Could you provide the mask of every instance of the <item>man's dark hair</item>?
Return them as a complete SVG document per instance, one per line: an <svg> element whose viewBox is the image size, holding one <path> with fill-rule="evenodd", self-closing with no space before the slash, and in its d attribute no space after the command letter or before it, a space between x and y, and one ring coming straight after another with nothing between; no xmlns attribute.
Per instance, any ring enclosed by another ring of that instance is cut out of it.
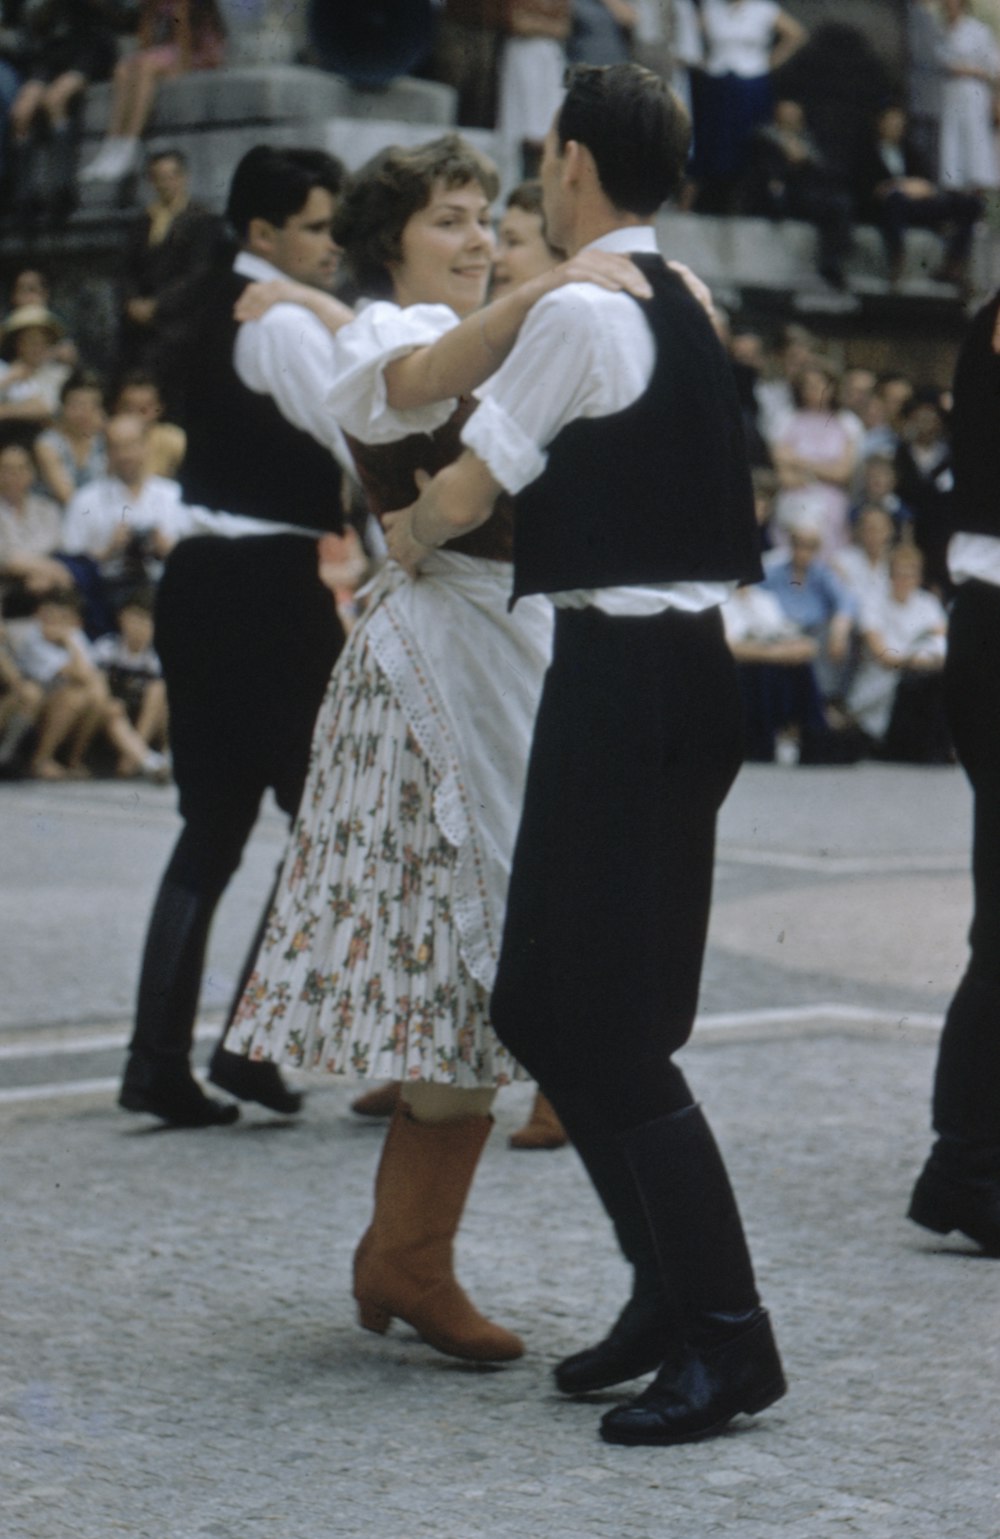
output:
<svg viewBox="0 0 1000 1539"><path fill-rule="evenodd" d="M566 74L567 92L556 120L556 130L561 150L571 140L585 146L593 157L603 192L618 211L649 218L681 185L690 145L691 129L689 115L680 100L661 77L636 64L625 63L608 66L577 65Z"/></svg>
<svg viewBox="0 0 1000 1539"><path fill-rule="evenodd" d="M166 160L172 160L178 165L180 169L186 171L189 165L188 158L184 151L171 146L153 149L146 157L145 164L146 171L159 162Z"/></svg>
<svg viewBox="0 0 1000 1539"><path fill-rule="evenodd" d="M230 187L225 216L241 240L245 239L252 219L261 218L281 229L293 215L300 213L314 188L324 189L336 198L345 181L345 171L339 160L323 151L304 148L277 148L259 144L246 153L235 170Z"/></svg>
<svg viewBox="0 0 1000 1539"><path fill-rule="evenodd" d="M389 146L365 165L352 180L339 205L333 224L333 237L344 250L346 264L361 293L372 297L392 293L389 264L401 260L403 231L412 216L430 204L437 183L454 190L477 182L487 200L493 202L500 188L496 167L467 141L454 132L414 148Z"/></svg>
<svg viewBox="0 0 1000 1539"><path fill-rule="evenodd" d="M71 611L78 615L82 614L83 608L83 602L81 597L75 589L64 587L54 587L39 593L35 598L33 611L37 612L43 605L50 605Z"/></svg>

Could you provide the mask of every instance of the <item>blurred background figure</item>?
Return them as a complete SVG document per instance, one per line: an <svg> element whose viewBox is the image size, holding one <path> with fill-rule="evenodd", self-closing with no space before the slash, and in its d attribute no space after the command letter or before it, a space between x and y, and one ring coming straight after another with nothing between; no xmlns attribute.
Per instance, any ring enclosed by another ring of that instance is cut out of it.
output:
<svg viewBox="0 0 1000 1539"><path fill-rule="evenodd" d="M141 138L150 119L160 80L192 71L218 68L224 63L227 31L217 0L140 0L138 48L117 61L114 68L110 113L104 141L94 157L78 172L80 182L117 182L134 172L139 160Z"/></svg>

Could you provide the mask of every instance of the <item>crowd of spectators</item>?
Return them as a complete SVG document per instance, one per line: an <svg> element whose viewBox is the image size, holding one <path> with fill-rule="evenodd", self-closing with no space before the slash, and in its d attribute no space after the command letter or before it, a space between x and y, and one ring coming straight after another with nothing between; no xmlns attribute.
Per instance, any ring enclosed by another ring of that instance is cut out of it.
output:
<svg viewBox="0 0 1000 1539"><path fill-rule="evenodd" d="M723 612L745 699L750 759L805 763L846 762L867 756L919 763L948 763L953 758L944 719L942 687L950 590L942 538L952 488L947 394L895 372L880 375L861 367L839 368L833 350L797 326L789 326L769 351L759 333L735 328L728 337L754 460L754 481L765 571L762 587L741 591Z"/></svg>
<svg viewBox="0 0 1000 1539"><path fill-rule="evenodd" d="M50 779L96 767L163 778L169 724L150 631L156 581L173 543L199 530L200 511L185 507L176 478L186 442L170 368L191 324L190 287L226 240L221 220L191 198L183 154L162 148L145 161L147 202L122 233L118 329L109 376L98 377L53 309L46 274L30 268L10 276L0 339L0 774L19 768ZM497 124L533 166L557 101L566 60L606 63L633 56L666 73L691 102L696 133L687 202L706 211L750 210L817 223L821 272L838 286L858 213L880 224L894 276L907 226L921 223L946 232L940 275L960 277L984 193L997 183L992 128L982 129L1000 64L993 33L964 0L911 0L910 120L881 61L857 30L831 21L810 34L771 0L445 0L423 7L425 26L398 32L379 68L424 67L459 86L463 122ZM836 350L795 326L772 338L735 324L726 338L743 403L767 574L762 587L739 593L725 613L746 699L750 757L812 763L877 754L935 763L951 757L940 704L948 589L940 512L950 490L947 397L903 375L842 366ZM8 110L8 176L15 218L37 214L41 187L58 215L71 205L59 159L88 81L114 77L108 137L82 174L111 181L133 173L157 83L167 75L223 63L226 28L214 0L1 0L0 95ZM392 4L332 41L310 11L329 63L375 79L380 27L394 16ZM326 544L319 557L345 613L366 563L362 550ZM137 25L136 45L122 53L120 31ZM524 254L501 249L499 273Z"/></svg>

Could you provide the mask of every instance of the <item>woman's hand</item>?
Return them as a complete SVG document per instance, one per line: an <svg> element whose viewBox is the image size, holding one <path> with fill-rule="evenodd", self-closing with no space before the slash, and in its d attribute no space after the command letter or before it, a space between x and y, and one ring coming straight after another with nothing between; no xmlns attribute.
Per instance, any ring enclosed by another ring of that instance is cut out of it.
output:
<svg viewBox="0 0 1000 1539"><path fill-rule="evenodd" d="M239 296L234 307L234 318L240 322L258 320L278 303L303 303L303 291L309 297L306 287L284 277L260 282L251 282Z"/></svg>
<svg viewBox="0 0 1000 1539"><path fill-rule="evenodd" d="M405 508L384 514L381 521L390 558L402 567L410 577L416 577L421 564L434 548L416 539L413 532L414 513L420 504L419 500ZM414 473L418 491L422 494L433 478L425 471L419 469Z"/></svg>
<svg viewBox="0 0 1000 1539"><path fill-rule="evenodd" d="M586 249L558 264L547 276L546 288L551 289L577 282L588 282L611 291L624 291L640 299L652 298L652 290L648 281L627 255L591 249Z"/></svg>

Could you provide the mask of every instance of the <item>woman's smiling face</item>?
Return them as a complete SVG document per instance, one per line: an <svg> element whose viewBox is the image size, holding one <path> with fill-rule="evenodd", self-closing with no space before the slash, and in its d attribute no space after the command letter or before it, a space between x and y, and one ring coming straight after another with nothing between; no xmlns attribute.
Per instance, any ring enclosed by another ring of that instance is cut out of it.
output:
<svg viewBox="0 0 1000 1539"><path fill-rule="evenodd" d="M438 181L426 206L413 214L401 232L401 261L389 265L396 299L402 306L418 303L439 303L448 305L459 315L467 315L483 304L495 249L489 203L478 181L451 188Z"/></svg>

